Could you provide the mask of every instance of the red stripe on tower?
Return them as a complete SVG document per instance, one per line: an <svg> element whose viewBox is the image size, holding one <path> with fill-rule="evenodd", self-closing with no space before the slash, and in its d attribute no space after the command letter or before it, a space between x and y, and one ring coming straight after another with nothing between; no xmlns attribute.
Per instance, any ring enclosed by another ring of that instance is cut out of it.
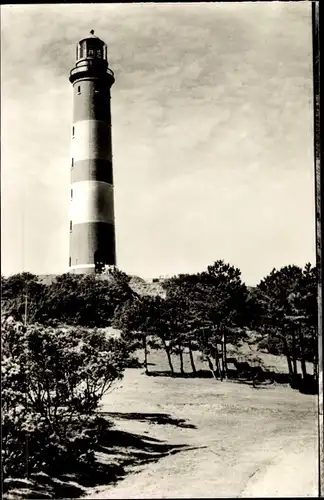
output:
<svg viewBox="0 0 324 500"><path fill-rule="evenodd" d="M71 178L70 223L70 247L69 268L70 272L81 273L87 273L102 270L104 265L116 266L113 180L112 161L111 133L110 89L114 81L114 75L108 66L106 44L91 31L89 35L77 44L76 63L75 67L71 70L69 79L73 86L73 110Z"/></svg>

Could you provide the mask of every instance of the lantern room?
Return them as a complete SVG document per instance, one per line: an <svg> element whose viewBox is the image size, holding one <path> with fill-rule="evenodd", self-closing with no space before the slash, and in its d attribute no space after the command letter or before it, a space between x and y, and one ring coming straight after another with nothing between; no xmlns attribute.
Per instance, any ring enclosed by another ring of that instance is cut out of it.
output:
<svg viewBox="0 0 324 500"><path fill-rule="evenodd" d="M105 78L110 87L114 82L114 75L112 71L108 66L107 50L107 46L101 39L94 35L94 31L92 29L88 36L82 39L77 43L76 52L76 62L75 67L71 70L69 79L72 84L77 80L90 77L101 78Z"/></svg>
<svg viewBox="0 0 324 500"><path fill-rule="evenodd" d="M77 62L84 59L100 59L107 60L107 47L105 43L96 36L94 34L94 30L91 30L89 35L85 38L79 41L77 45L76 54L76 58Z"/></svg>

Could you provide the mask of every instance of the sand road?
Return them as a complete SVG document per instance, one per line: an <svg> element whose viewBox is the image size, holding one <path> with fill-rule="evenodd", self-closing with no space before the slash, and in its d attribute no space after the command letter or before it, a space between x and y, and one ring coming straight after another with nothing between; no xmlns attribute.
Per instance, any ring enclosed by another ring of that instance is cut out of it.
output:
<svg viewBox="0 0 324 500"><path fill-rule="evenodd" d="M140 436L149 443L153 439L176 446L186 445L179 453L170 448L168 455L146 464L129 468L126 477L115 484L88 489L85 498L182 498L231 496L236 497L318 496L317 417L316 397L303 395L287 387L272 386L262 389L256 389L233 382L216 383L212 380L193 380L145 377L137 370L129 370L121 389L115 391L105 399L103 410L120 415L115 418L116 428ZM191 423L187 426L155 423L145 417L160 412ZM128 418L130 412L142 413L142 418Z"/></svg>

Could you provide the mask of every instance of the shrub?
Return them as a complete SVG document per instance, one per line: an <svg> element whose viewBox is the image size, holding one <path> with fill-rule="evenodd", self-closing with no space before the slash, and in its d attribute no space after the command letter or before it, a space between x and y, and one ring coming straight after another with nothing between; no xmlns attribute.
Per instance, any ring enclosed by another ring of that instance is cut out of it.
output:
<svg viewBox="0 0 324 500"><path fill-rule="evenodd" d="M56 329L35 324L24 329L22 324L10 318L2 321L2 454L4 476L30 476L31 472L51 470L58 467L67 470L78 462L93 462L97 436L94 430L97 422L100 400L116 380L121 378L128 357L125 345L120 339L107 339L103 332L93 331L70 327Z"/></svg>
<svg viewBox="0 0 324 500"><path fill-rule="evenodd" d="M39 281L39 277L28 272L24 272L10 276L6 278L1 275L1 308L2 314L10 315L14 317L17 321L21 321L25 319L25 303L27 297L28 303L28 322L42 322L44 317L46 317L45 299L47 291L47 286Z"/></svg>
<svg viewBox="0 0 324 500"><path fill-rule="evenodd" d="M51 324L56 320L72 325L78 325L90 327L110 327L116 308L134 296L124 277L115 272L109 280L103 275L81 275L65 274L58 276L47 288L45 300L43 317Z"/></svg>

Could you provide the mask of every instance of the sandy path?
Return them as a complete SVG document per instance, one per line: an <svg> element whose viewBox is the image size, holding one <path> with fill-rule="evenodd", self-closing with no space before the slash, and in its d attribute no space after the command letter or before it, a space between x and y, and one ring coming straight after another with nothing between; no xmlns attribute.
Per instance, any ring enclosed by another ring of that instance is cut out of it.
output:
<svg viewBox="0 0 324 500"><path fill-rule="evenodd" d="M313 450L305 450L284 453L280 456L276 455L275 462L268 466L264 467L260 467L249 481L240 496L245 497L262 497L311 496L318 497L317 476L317 466Z"/></svg>
<svg viewBox="0 0 324 500"><path fill-rule="evenodd" d="M192 450L162 458L158 462L147 465L135 474L131 474L115 486L98 487L97 492L93 490L87 498L119 499L126 498L196 498L201 497L210 498L222 496L241 497L267 497L302 496L307 497L318 496L317 479L317 462L313 447L308 450L295 450L287 452L278 452L275 445L265 451L258 451L242 454L241 459L234 463L218 454L211 447L204 449Z"/></svg>
<svg viewBox="0 0 324 500"><path fill-rule="evenodd" d="M162 380L145 379L150 396L147 405L138 390L143 379L135 378L133 384L134 392L116 394L116 399L108 405L117 411L152 412L166 412L178 418L185 418L196 428L181 428L170 425L158 425L136 420L116 420L117 427L125 431L161 440L174 445L185 444L188 448L175 454L170 454L156 461L136 468L117 484L89 489L85 498L99 499L146 498L243 497L278 496L317 496L317 464L316 401L287 388L273 387L266 390L255 391L249 387L229 383L216 385L211 381L191 381L187 387L188 381L167 380L168 399L162 394L165 389ZM176 405L172 399L173 393Z"/></svg>

